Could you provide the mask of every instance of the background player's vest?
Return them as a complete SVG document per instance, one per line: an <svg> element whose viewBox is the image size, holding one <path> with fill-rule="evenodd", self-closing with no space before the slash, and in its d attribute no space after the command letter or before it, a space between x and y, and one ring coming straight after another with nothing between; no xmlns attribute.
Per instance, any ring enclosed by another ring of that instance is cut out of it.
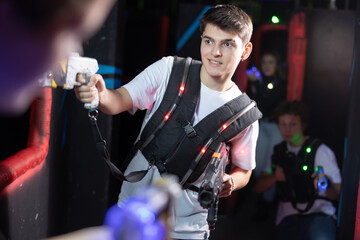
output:
<svg viewBox="0 0 360 240"><path fill-rule="evenodd" d="M274 153L272 156L272 161L273 169L278 166L282 167L286 178L286 182L277 182L276 185L277 196L280 201L290 201L295 209L296 209L300 212L306 212L312 205L317 197L313 183L314 179L310 176L314 173L314 162L316 153L318 148L322 143L319 139L312 139L308 138L303 144L297 155L288 151L286 142L284 141L274 147ZM297 203L307 203L307 207L304 209L298 209L296 206Z"/></svg>

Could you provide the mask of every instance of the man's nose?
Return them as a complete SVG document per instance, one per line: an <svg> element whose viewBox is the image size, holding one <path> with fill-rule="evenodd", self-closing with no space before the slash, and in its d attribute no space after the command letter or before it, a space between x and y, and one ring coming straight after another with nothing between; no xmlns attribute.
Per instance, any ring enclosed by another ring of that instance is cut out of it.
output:
<svg viewBox="0 0 360 240"><path fill-rule="evenodd" d="M290 126L285 126L285 132L288 132L286 133L290 132L291 129Z"/></svg>
<svg viewBox="0 0 360 240"><path fill-rule="evenodd" d="M221 52L220 47L221 46L215 45L214 46L212 49L212 55L215 56L221 56Z"/></svg>

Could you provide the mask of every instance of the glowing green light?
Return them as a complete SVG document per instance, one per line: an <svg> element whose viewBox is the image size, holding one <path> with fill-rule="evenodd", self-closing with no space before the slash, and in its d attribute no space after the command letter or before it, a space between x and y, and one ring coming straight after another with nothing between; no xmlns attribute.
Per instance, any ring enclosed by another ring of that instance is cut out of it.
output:
<svg viewBox="0 0 360 240"><path fill-rule="evenodd" d="M276 24L280 22L279 18L276 16L272 16L271 20L272 22L272 23Z"/></svg>
<svg viewBox="0 0 360 240"><path fill-rule="evenodd" d="M308 166L306 165L305 165L302 167L303 171L307 171L308 170Z"/></svg>
<svg viewBox="0 0 360 240"><path fill-rule="evenodd" d="M309 147L307 147L306 150L307 153L310 153L311 152L311 148Z"/></svg>

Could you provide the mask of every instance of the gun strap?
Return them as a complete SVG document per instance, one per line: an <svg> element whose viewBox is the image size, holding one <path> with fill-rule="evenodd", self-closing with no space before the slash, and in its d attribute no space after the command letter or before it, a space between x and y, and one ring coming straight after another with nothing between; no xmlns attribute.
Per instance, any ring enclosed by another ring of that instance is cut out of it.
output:
<svg viewBox="0 0 360 240"><path fill-rule="evenodd" d="M190 185L188 189L193 191L198 192L200 191L200 188L194 185Z"/></svg>
<svg viewBox="0 0 360 240"><path fill-rule="evenodd" d="M113 176L119 180L124 181L133 182L137 182L139 181L145 176L149 169L145 170L138 171L132 172L125 176L123 172L111 162L109 153L107 149L107 145L100 132L97 122L97 114L98 114L97 110L93 109L91 110L90 110L88 115L90 119L92 132L95 139L96 145L97 150L101 157L106 163L108 165Z"/></svg>

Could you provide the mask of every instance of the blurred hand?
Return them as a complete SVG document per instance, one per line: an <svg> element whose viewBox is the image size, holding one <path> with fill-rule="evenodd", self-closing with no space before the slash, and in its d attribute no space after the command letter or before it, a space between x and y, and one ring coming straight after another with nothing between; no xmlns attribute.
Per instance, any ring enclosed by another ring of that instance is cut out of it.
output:
<svg viewBox="0 0 360 240"><path fill-rule="evenodd" d="M254 72L251 74L247 74L248 80L251 82L255 82L260 80L256 77Z"/></svg>
<svg viewBox="0 0 360 240"><path fill-rule="evenodd" d="M314 180L313 182L315 190L318 190L318 184L319 178L317 172L316 171L310 176L315 179Z"/></svg>
<svg viewBox="0 0 360 240"><path fill-rule="evenodd" d="M286 179L283 168L281 167L276 167L274 174L275 174L276 181L283 182L287 181L286 180Z"/></svg>

